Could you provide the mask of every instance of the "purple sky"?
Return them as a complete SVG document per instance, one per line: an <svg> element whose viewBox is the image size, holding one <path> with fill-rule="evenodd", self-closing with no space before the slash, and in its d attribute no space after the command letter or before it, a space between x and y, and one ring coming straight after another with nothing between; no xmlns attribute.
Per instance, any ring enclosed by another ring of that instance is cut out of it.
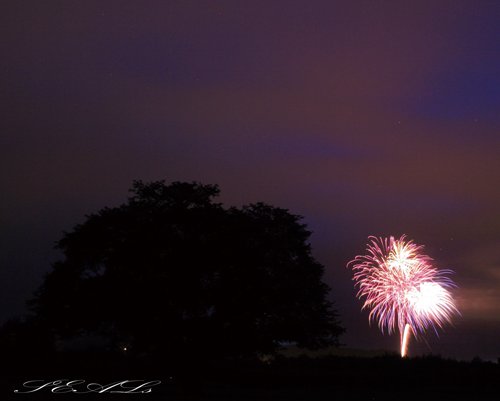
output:
<svg viewBox="0 0 500 401"><path fill-rule="evenodd" d="M88 213L124 202L133 179L194 180L221 185L222 201L231 206L263 200L302 215L314 234L311 240L315 257L326 266L326 279L348 331L342 340L351 347L398 349L398 340L368 327L367 314L360 311L345 263L363 250L368 235L406 234L425 247L438 266L455 269L457 303L463 315L437 339L430 334L431 349L425 343L413 344L413 353L434 351L450 356L496 358L500 355L500 273L500 3L493 1L215 1L131 1L13 0L4 2L0 17L2 66L0 70L1 99L0 176L3 190L0 200L0 320L23 311L23 305L57 256L51 245Z"/></svg>

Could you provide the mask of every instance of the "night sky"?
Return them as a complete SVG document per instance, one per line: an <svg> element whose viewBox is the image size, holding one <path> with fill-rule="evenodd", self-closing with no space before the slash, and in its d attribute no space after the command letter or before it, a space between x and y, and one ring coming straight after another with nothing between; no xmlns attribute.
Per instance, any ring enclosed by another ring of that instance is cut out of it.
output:
<svg viewBox="0 0 500 401"><path fill-rule="evenodd" d="M452 268L459 288L454 291L461 315L437 337L430 332L426 342L410 344L410 354L434 352L450 357L496 359L500 354L500 3L496 1L210 1L176 1L13 0L2 2L0 47L1 51L0 222L0 321L23 312L25 303L58 256L52 244L89 213L125 202L132 180L197 181L221 185L221 201L228 206L264 201L302 215L312 231L313 254L326 268L325 278L347 331L341 339L348 347L398 349L400 339L381 335L376 327L369 327L366 312L361 312L346 262L364 251L367 235L407 235L422 245L440 268Z"/></svg>

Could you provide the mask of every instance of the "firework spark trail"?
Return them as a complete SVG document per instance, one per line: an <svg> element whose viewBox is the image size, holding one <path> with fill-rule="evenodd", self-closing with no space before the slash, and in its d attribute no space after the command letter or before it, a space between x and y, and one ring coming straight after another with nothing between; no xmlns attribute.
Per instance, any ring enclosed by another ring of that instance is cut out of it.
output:
<svg viewBox="0 0 500 401"><path fill-rule="evenodd" d="M456 286L446 275L453 272L449 270L438 270L432 266L432 259L421 252L424 247L407 240L404 234L400 239L369 237L366 255L359 255L347 264L354 272L353 278L359 290L357 296L364 299L363 309L370 309L369 320L377 320L378 325L382 332L386 330L390 334L397 329L400 334L402 356L406 355L409 338L412 332L416 338L431 327L436 331L451 320L452 315L458 312L449 289Z"/></svg>
<svg viewBox="0 0 500 401"><path fill-rule="evenodd" d="M407 353L409 337L411 332L411 329L409 324L406 324L404 330L402 337L401 344L401 356L404 357L405 357Z"/></svg>

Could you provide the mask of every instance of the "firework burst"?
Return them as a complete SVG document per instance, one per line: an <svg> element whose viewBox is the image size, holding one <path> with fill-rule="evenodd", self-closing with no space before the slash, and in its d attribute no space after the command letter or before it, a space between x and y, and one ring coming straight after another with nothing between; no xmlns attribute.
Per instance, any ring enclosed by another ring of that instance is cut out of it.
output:
<svg viewBox="0 0 500 401"><path fill-rule="evenodd" d="M401 345L401 355L406 356L410 331L417 338L429 328L433 328L437 333L437 328L451 321L452 315L458 312L449 289L455 286L451 279L447 277L451 270L438 270L432 266L432 258L422 253L423 246L417 245L403 235L400 239L369 237L369 242L367 246L367 254L357 256L347 264L354 272L353 280L358 288L357 296L364 299L363 309L370 309L369 321L377 321L382 332L386 331L390 334L396 330L400 333Z"/></svg>

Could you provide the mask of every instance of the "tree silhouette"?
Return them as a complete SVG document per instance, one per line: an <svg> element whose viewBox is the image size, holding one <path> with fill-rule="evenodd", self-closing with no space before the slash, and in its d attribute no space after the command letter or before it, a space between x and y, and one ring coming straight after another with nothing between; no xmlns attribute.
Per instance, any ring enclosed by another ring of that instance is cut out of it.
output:
<svg viewBox="0 0 500 401"><path fill-rule="evenodd" d="M64 235L57 245L64 257L45 278L31 305L37 316L61 338L70 338L87 333L99 334L116 346L123 344L138 353L168 355L190 352L218 355L250 355L259 352L273 352L284 341L296 342L301 346L313 347L336 343L342 329L327 297L329 289L321 280L323 268L312 256L308 240L310 233L300 221L301 217L290 214L287 210L259 203L239 208L225 208L213 200L219 193L218 186L177 182L167 185L162 181L147 183L135 181L128 202L118 207L106 208L86 217L86 221Z"/></svg>

